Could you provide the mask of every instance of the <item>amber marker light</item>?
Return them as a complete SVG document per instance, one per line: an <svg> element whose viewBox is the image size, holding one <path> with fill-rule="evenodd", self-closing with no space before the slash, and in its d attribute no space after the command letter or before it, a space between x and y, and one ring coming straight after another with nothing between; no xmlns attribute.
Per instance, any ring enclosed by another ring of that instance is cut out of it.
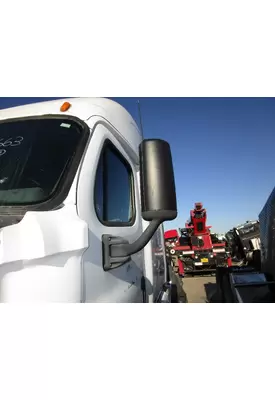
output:
<svg viewBox="0 0 275 400"><path fill-rule="evenodd" d="M71 106L72 105L68 102L64 102L60 108L61 113L62 112L64 112L68 111Z"/></svg>

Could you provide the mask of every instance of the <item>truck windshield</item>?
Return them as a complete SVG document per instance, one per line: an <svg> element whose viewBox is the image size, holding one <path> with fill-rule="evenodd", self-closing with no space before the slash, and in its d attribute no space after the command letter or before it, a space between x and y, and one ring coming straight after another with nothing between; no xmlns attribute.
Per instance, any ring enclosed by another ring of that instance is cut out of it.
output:
<svg viewBox="0 0 275 400"><path fill-rule="evenodd" d="M64 118L63 116L55 117L49 117L29 118L0 122L0 206L18 205L16 206L35 204L44 202L49 199L58 189L60 183L68 171L82 138L83 126L74 119Z"/></svg>

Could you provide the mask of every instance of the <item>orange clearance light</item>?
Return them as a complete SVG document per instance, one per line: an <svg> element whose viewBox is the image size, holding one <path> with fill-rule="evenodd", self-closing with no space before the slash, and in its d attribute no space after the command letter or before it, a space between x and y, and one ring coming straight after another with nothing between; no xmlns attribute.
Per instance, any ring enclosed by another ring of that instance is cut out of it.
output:
<svg viewBox="0 0 275 400"><path fill-rule="evenodd" d="M68 110L71 106L72 105L68 102L64 102L60 108L61 113L62 112L64 112L68 111Z"/></svg>

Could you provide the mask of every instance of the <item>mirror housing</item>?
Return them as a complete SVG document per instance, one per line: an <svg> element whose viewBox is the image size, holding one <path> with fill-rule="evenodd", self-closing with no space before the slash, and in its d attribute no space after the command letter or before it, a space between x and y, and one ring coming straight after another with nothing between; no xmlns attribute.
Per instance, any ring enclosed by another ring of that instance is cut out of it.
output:
<svg viewBox="0 0 275 400"><path fill-rule="evenodd" d="M139 149L140 161L140 178L142 214L143 219L147 221L160 220L165 221L175 219L177 216L177 205L173 166L171 152L169 144L166 141L158 139L149 139L142 142Z"/></svg>
<svg viewBox="0 0 275 400"><path fill-rule="evenodd" d="M143 249L151 239L161 224L165 221L177 218L177 208L175 184L171 152L169 144L165 141L158 139L150 139L148 140L143 140L139 147L140 165L140 179L141 207L143 219L151 222L148 227L134 243L130 243L124 238L111 236L107 234L102 236L103 254L103 269L106 271L120 267L131 260L131 255L136 253Z"/></svg>

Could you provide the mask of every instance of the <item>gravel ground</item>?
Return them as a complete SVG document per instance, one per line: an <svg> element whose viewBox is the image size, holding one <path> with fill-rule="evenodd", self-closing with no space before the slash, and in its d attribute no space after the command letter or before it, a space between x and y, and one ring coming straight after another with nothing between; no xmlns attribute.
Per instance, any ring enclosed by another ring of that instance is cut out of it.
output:
<svg viewBox="0 0 275 400"><path fill-rule="evenodd" d="M184 279L180 278L173 268L171 268L172 281L176 284L180 293L180 302L199 303L204 303L215 302L216 286L216 279L215 275L198 275L193 277L187 275ZM174 260L174 264L176 265L176 260Z"/></svg>
<svg viewBox="0 0 275 400"><path fill-rule="evenodd" d="M184 291L186 294L186 299L188 303L205 303L214 302L215 298L216 288L216 280L215 276L195 276L193 277L189 277L181 279Z"/></svg>
<svg viewBox="0 0 275 400"><path fill-rule="evenodd" d="M174 282L177 284L178 288L181 288L183 294L181 298L181 302L196 303L204 303L215 302L216 288L216 280L215 276L207 275L209 276L202 276L186 277L183 279L179 278L177 274L174 274Z"/></svg>

